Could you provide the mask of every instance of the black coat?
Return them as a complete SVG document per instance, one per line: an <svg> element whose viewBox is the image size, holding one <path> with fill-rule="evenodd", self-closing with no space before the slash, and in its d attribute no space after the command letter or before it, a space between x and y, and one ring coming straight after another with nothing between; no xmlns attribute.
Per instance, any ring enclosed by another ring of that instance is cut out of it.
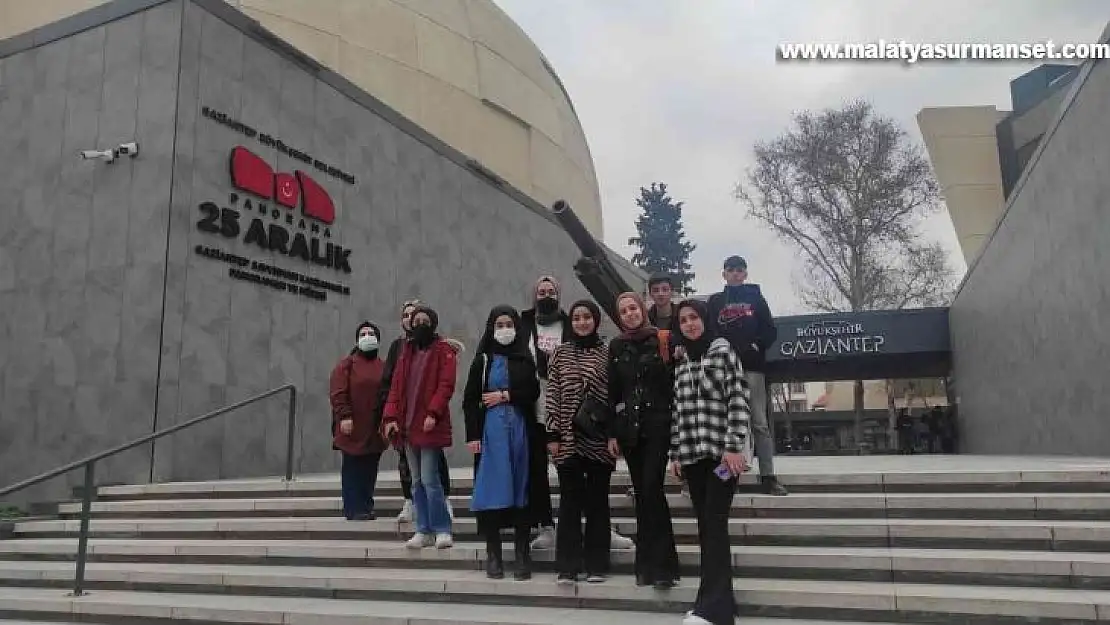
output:
<svg viewBox="0 0 1110 625"><path fill-rule="evenodd" d="M536 367L528 358L511 357L508 362L510 402L528 423L536 422L537 415L536 410L541 388L536 373ZM486 391L482 388L482 379L488 379L489 369L492 364L492 358L483 358L480 354L471 364L463 396L463 405L466 441L481 441L485 423L486 408L482 403L481 395ZM486 365L483 371L483 361Z"/></svg>
<svg viewBox="0 0 1110 625"><path fill-rule="evenodd" d="M394 340L390 346L384 363L381 384L379 388L377 410L376 409L377 420L376 427L380 427L380 420L387 402L393 375L399 357L406 340L402 337Z"/></svg>
<svg viewBox="0 0 1110 625"><path fill-rule="evenodd" d="M540 387L535 365L529 356L519 357L510 357L508 362L510 402L525 420L529 451L529 471L528 504L527 508L479 512L475 514L479 533L484 535L506 527L526 528L549 521L550 492L547 476L546 438L544 428L537 422L536 407L540 393ZM466 441L482 441L487 409L481 402L483 380L488 378L492 357L485 358L480 354L472 361L463 395ZM482 454L474 454L474 471L476 477Z"/></svg>
<svg viewBox="0 0 1110 625"><path fill-rule="evenodd" d="M623 447L634 447L643 426L649 426L652 432L662 431L662 427L666 424L668 433L674 394L674 361L666 362L660 354L660 342L657 336L652 336L642 341L632 341L619 337L610 341L608 375L609 392L608 397L614 416L614 435Z"/></svg>

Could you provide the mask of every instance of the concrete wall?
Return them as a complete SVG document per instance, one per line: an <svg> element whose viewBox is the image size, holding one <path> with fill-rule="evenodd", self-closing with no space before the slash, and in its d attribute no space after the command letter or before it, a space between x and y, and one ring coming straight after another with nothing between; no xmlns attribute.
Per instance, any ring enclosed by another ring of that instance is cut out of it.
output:
<svg viewBox="0 0 1110 625"><path fill-rule="evenodd" d="M1110 396L1106 392L1106 364L1110 355L1110 325L1105 314L1110 304L1107 269L1110 264L1110 231L1106 207L1110 205L1109 146L1110 64L1103 62L1085 68L1076 83L1082 84L1057 125L1042 141L1041 152L1027 168L994 235L984 247L950 310L963 451L976 453L1105 455L1110 448Z"/></svg>
<svg viewBox="0 0 1110 625"><path fill-rule="evenodd" d="M191 2L170 2L153 10L0 60L0 162L13 163L0 176L1 197L18 199L0 206L0 481L10 483L77 457L291 381L303 390L296 467L303 472L334 470L326 386L331 367L349 350L358 321L374 319L394 338L400 301L417 295L441 311L443 333L464 340L471 351L490 306L501 302L522 305L534 277L549 272L563 280L568 300L586 295L569 271L579 252L554 222L431 147L428 140L402 130L345 92L351 87L333 75L315 74ZM351 275L268 253L197 229L199 202L228 204L228 155L234 145L245 145L284 172L294 168L290 158L200 115L202 106L212 107L357 176L354 186L317 174L337 204L332 240L353 250ZM163 441L153 451L137 450L101 471L102 481L235 477L280 473L284 454L284 405L275 400ZM350 296L330 294L325 303L229 279L226 264L195 255L196 245L207 245L350 286ZM140 158L111 164L77 159L77 150L112 145L135 137L142 143ZM461 415L456 398L456 461L469 461L461 444Z"/></svg>
<svg viewBox="0 0 1110 625"><path fill-rule="evenodd" d="M158 366L173 139L181 6L170 3L0 60L0 412L0 483L11 483L98 449L151 432ZM79 159L78 151L134 140L142 142L143 158L111 165ZM118 480L141 480L149 476L149 450L139 450L101 466L100 474Z"/></svg>

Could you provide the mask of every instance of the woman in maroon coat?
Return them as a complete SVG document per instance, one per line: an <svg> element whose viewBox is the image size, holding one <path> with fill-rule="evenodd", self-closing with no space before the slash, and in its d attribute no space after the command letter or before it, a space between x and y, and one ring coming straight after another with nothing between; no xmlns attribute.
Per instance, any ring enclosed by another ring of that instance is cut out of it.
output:
<svg viewBox="0 0 1110 625"><path fill-rule="evenodd" d="M330 377L330 398L332 409L333 447L342 453L341 483L344 515L349 520L369 520L374 518L374 494L380 458L387 445L378 432L377 398L384 366L378 355L381 330L367 320L358 326L356 334L357 346L335 366Z"/></svg>
<svg viewBox="0 0 1110 625"><path fill-rule="evenodd" d="M452 523L446 498L439 475L442 449L452 445L452 432L449 406L455 387L457 363L456 349L436 333L439 318L433 309L421 306L412 315L413 338L402 349L391 383L387 402L384 409L382 430L386 438L398 446L404 446L413 481L413 498L416 511L416 532L406 545L416 549L434 545L441 549L453 546Z"/></svg>

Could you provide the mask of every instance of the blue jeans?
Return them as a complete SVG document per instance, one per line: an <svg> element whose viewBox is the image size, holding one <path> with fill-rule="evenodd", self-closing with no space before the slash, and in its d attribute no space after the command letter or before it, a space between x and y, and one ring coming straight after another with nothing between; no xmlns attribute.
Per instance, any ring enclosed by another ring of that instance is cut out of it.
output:
<svg viewBox="0 0 1110 625"><path fill-rule="evenodd" d="M448 510L446 497L440 476L441 450L437 448L416 448L409 445L406 449L407 458L413 481L413 502L416 509L417 524L416 531L423 534L451 533L451 520Z"/></svg>

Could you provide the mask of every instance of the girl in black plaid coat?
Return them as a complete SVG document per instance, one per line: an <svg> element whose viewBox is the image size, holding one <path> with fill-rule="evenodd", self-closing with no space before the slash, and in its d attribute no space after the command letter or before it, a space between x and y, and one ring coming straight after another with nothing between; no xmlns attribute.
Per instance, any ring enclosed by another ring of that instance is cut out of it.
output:
<svg viewBox="0 0 1110 625"><path fill-rule="evenodd" d="M674 476L686 478L698 522L700 550L700 585L694 608L683 621L684 625L721 625L734 623L736 610L732 586L732 559L729 536L729 515L738 477L749 467L743 454L750 420L749 395L740 360L726 339L715 337L707 320L706 305L700 301L690 300L679 304L676 314L676 343L684 348L684 357L676 366L674 408L670 452L671 468Z"/></svg>

